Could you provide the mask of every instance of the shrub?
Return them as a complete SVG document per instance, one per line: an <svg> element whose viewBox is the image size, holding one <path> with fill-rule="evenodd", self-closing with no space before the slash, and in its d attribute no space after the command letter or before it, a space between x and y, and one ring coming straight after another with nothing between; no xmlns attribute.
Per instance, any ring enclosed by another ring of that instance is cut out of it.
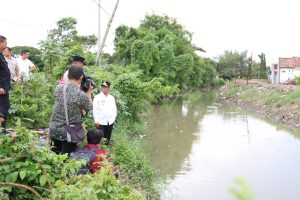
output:
<svg viewBox="0 0 300 200"><path fill-rule="evenodd" d="M10 120L9 124L14 124L17 119L20 118L24 125L28 128L35 128L48 127L49 121L51 114L54 101L53 93L55 88L55 81L48 76L44 73L34 73L29 81L23 83L19 83L14 85L10 92L10 102L11 106L9 111L10 115L9 120Z"/></svg>

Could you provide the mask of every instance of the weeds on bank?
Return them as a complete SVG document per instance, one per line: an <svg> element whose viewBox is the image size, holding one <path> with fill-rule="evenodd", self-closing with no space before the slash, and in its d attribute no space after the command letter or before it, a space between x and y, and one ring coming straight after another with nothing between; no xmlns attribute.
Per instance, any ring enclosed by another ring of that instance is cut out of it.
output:
<svg viewBox="0 0 300 200"><path fill-rule="evenodd" d="M82 176L77 176L77 171L84 161L77 161L69 160L67 155L58 155L52 152L49 146L40 146L38 136L31 131L22 126L19 119L16 126L16 131L11 134L0 137L0 195L1 199L12 199L16 200L37 199L68 199L72 200L93 199L144 199L143 195L127 183L127 179L116 179L109 164L103 166L99 173Z"/></svg>

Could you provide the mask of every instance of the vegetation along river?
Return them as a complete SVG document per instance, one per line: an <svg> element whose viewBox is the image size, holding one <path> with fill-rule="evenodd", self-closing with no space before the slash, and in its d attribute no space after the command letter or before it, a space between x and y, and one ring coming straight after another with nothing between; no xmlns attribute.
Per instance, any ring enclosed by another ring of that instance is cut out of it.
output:
<svg viewBox="0 0 300 200"><path fill-rule="evenodd" d="M146 147L146 151L150 156L151 164L158 172L159 177L167 183L162 196L163 199L174 199L191 200L195 199L216 200L235 200L235 196L230 192L230 188L239 188L235 181L237 177L242 177L248 182L256 200L300 200L300 133L283 127L279 124L264 120L245 111L217 102L217 91L212 91L204 93L196 92L181 96L167 104L155 105L147 120L147 133L143 140Z"/></svg>

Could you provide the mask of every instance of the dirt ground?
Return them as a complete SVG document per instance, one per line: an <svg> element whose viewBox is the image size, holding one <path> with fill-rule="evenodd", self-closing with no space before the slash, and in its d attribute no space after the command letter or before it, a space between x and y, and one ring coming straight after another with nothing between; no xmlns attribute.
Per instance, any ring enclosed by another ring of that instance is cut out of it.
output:
<svg viewBox="0 0 300 200"><path fill-rule="evenodd" d="M297 103L292 103L287 106L283 107L278 107L270 105L263 104L259 99L252 101L246 101L242 99L238 98L238 96L231 97L227 96L228 85L225 85L220 88L219 93L219 101L225 101L229 103L258 114L259 115L276 121L299 130L300 130L300 105ZM247 84L256 88L257 92L262 92L268 90L280 91L284 95L296 90L300 89L300 85L276 85L268 83L263 81L257 80L250 80ZM238 86L246 85L246 80L236 80L235 84Z"/></svg>

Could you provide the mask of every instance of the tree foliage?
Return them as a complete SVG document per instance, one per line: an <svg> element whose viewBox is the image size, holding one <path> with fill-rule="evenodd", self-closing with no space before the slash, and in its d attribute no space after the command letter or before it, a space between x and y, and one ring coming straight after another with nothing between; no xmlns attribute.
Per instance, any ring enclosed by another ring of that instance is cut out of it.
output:
<svg viewBox="0 0 300 200"><path fill-rule="evenodd" d="M46 199L99 199L135 199L133 200L143 199L141 194L128 185L116 179L112 171L109 163L103 163L100 172L83 176L78 176L77 172L80 167L86 161L76 161L69 159L67 154L62 155L58 155L51 151L49 146L41 146L37 135L21 126L21 122L18 120L16 133L10 136L8 135L0 137L0 182L5 184L0 184L0 195L1 199L13 199L17 200L36 199L36 197L31 191L12 186L17 185L24 185L33 189ZM144 167L144 163L141 163L140 167ZM147 169L151 173L151 169Z"/></svg>
<svg viewBox="0 0 300 200"><path fill-rule="evenodd" d="M114 41L115 45L115 50L114 57L116 62L124 66L135 65L143 72L142 76L142 80L149 81L154 78L158 78L162 85L174 86L177 85L181 89L196 88L206 83L210 78L215 79L215 65L210 65L211 63L204 59L199 57L195 52L204 50L192 44L192 34L184 29L176 20L167 16L154 15L147 15L138 28L127 27L123 25L118 27L116 30L116 36ZM209 75L207 74L212 75L208 78L204 76Z"/></svg>
<svg viewBox="0 0 300 200"><path fill-rule="evenodd" d="M265 54L263 53L259 54L258 56L260 60L259 73L259 78L262 79L267 79L268 75L267 69L266 62Z"/></svg>
<svg viewBox="0 0 300 200"><path fill-rule="evenodd" d="M24 126L28 128L37 128L48 127L54 101L53 93L55 88L55 81L48 76L43 72L33 73L30 80L21 84L15 84L10 91L10 118L9 116L10 124L14 124L19 118L23 122Z"/></svg>
<svg viewBox="0 0 300 200"><path fill-rule="evenodd" d="M63 18L57 22L57 28L50 30L47 37L44 41L40 42L40 46L42 53L42 57L44 61L46 66L52 74L56 74L56 77L60 77L65 70L64 70L71 62L72 56L77 55L81 55L87 57L87 64L93 64L95 59L94 55L89 51L92 47L96 45L97 39L95 35L79 36L76 27L77 22L75 18L69 17L67 18ZM53 71L53 67L57 67L57 69Z"/></svg>
<svg viewBox="0 0 300 200"><path fill-rule="evenodd" d="M217 70L219 77L229 80L234 79L246 77L248 72L247 67L247 51L242 52L240 53L236 51L230 51L226 50L223 55L219 56L218 61L218 65Z"/></svg>

